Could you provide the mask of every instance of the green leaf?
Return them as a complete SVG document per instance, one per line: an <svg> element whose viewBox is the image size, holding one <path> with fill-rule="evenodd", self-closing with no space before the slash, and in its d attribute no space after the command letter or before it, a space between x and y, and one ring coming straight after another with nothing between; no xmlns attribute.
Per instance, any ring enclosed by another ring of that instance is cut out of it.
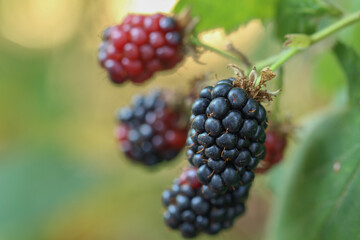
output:
<svg viewBox="0 0 360 240"><path fill-rule="evenodd" d="M356 52L355 50L350 47L348 47L341 43L338 43L338 44L334 46L334 51L337 57L340 64L343 68L346 74L348 81L348 89L351 103L355 104L359 104L360 102L360 57Z"/></svg>
<svg viewBox="0 0 360 240"><path fill-rule="evenodd" d="M284 39L285 34L293 33L312 34L317 30L319 24L322 17L327 16L341 16L341 12L337 8L330 4L320 0L304 0L300 1L296 0L279 0L277 4L276 23L277 31L277 35L280 39Z"/></svg>
<svg viewBox="0 0 360 240"><path fill-rule="evenodd" d="M242 0L214 1L204 0L180 0L174 8L174 12L177 13L181 12L186 7L191 7L192 15L200 17L200 21L195 30L198 32L216 28L223 28L228 33L238 28L241 24L245 24L247 21L258 18L263 19L267 19L273 17L274 13L274 7L276 0L254 0L250 1Z"/></svg>
<svg viewBox="0 0 360 240"><path fill-rule="evenodd" d="M359 239L360 231L358 225L360 221L360 191L359 187L360 181L360 109L343 108L320 118L310 120L308 126L302 129L300 139L296 150L292 156L288 156L289 161L286 167L287 171L281 183L279 196L271 218L269 222L269 231L267 235L267 240L318 240Z"/></svg>
<svg viewBox="0 0 360 240"><path fill-rule="evenodd" d="M331 51L327 51L320 54L315 60L313 64L313 69L312 71L314 75L313 79L311 82L313 89L317 95L326 99L330 99L332 98L341 91L344 91L346 86L346 77L343 71L341 66L337 60L336 55Z"/></svg>
<svg viewBox="0 0 360 240"><path fill-rule="evenodd" d="M360 36L360 24L357 24L349 27L340 32L339 39L341 42L353 48L357 51L358 54L360 54L360 40L359 42ZM358 10L360 7L360 5L359 7Z"/></svg>

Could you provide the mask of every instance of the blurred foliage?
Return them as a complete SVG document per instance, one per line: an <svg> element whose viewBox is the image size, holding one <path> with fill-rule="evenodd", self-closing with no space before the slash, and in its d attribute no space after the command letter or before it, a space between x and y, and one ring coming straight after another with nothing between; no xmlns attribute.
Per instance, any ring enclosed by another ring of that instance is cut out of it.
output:
<svg viewBox="0 0 360 240"><path fill-rule="evenodd" d="M302 1L292 0L278 0L275 17L277 36L280 40L284 40L284 36L291 33L300 33L311 34L326 25L335 21L340 17L360 9L360 2L355 0L336 0L332 1L326 0L306 0ZM355 48L360 54L360 41L357 40L360 35L360 26L357 24L341 31L341 32L338 36L339 40L350 46Z"/></svg>
<svg viewBox="0 0 360 240"><path fill-rule="evenodd" d="M284 38L284 36L290 33L298 33L309 34L314 33L317 29L320 22L321 18L325 16L329 16L338 17L342 15L342 12L333 5L325 1L319 0L305 0L301 1L293 0L279 0L277 3L276 17L275 17L277 28L277 35L282 41Z"/></svg>
<svg viewBox="0 0 360 240"><path fill-rule="evenodd" d="M348 81L348 92L351 104L355 105L359 105L360 101L360 55L357 54L355 50L350 47L345 46L344 44L339 43L334 46L334 51L337 57L339 62L343 68L346 74Z"/></svg>
<svg viewBox="0 0 360 240"><path fill-rule="evenodd" d="M181 12L186 7L190 7L193 15L199 17L200 21L195 30L198 32L215 28L223 28L228 33L237 29L241 25L253 19L268 19L272 17L274 13L274 6L275 0L260 0L246 1L230 0L225 3L221 1L194 0L179 0L174 9L175 12Z"/></svg>
<svg viewBox="0 0 360 240"><path fill-rule="evenodd" d="M211 71L221 78L233 74L225 68L229 61L207 51L199 59L207 64L201 66L188 57L177 69L158 74L142 87L126 84L118 88L110 83L96 61L97 47L102 29L122 19L127 12L167 11L163 1L110 0L101 2L24 0L10 1L0 0L0 189L0 238L8 240L31 239L41 240L70 239L181 239L178 233L167 230L163 223L160 197L162 190L168 187L186 164L182 155L172 163L150 170L130 163L118 153L112 134L114 125L113 114L116 108L126 105L134 93L143 93L155 86L173 88L186 92L189 88L188 83L193 77ZM311 121L300 121L305 116L333 104L333 99L347 87L357 96L359 79L358 55L360 51L360 25L350 27L339 33L338 38L344 45L336 45L333 51L328 51L334 44L334 40L322 42L289 61L284 70L284 84L280 103L281 115L292 114L296 124L304 123L304 132L288 151L286 164L271 170L277 181L271 181L276 207L269 219L271 230L270 239L291 239L311 237L322 234L330 239L356 239L358 229L353 223L358 223L358 190L354 189L359 177L357 166L359 113L346 107ZM213 46L224 47L224 36L252 60L260 60L281 50L282 42L277 39L276 29L281 29L284 34L300 31L298 24L310 24L311 29L317 29L336 20L336 15L323 11L316 1L306 1L306 6L317 11L308 16L304 7L292 7L293 0L245 1L222 1L180 0L175 7L176 13L189 4L201 20L196 31L213 30L201 33L201 37ZM237 221L234 228L212 239L236 239L253 240L262 238L264 226L273 197L267 186L267 177L257 177L248 205L247 214ZM359 1L355 0L334 1L336 8L349 12L360 9ZM341 165L339 172L333 172L334 161L339 161ZM354 80L356 84L347 85L346 78ZM268 88L276 89L276 79ZM223 28L229 35L214 28Z"/></svg>
<svg viewBox="0 0 360 240"><path fill-rule="evenodd" d="M360 28L359 24L357 24L344 29L339 35L339 40L348 46L352 47L353 48L357 51L357 54L360 54L360 41L358 40L360 36ZM342 0L344 1L337 0L337 4L341 7L347 12L353 12L360 9L360 1L352 0Z"/></svg>
<svg viewBox="0 0 360 240"><path fill-rule="evenodd" d="M343 89L347 84L345 75L342 68L337 60L335 54L331 51L321 54L316 60L313 67L315 76L313 81L314 91L318 93L319 95L328 97L335 95L339 92L339 89Z"/></svg>
<svg viewBox="0 0 360 240"><path fill-rule="evenodd" d="M357 200L360 196L357 186L360 180L359 164L360 152L360 131L358 127L360 123L360 111L356 108L343 108L317 117L309 119L300 136L295 151L288 158L292 160L283 169L281 178L283 182L278 188L279 192L273 217L269 225L269 233L266 238L275 240L288 239L355 239L360 235L358 224L360 217L357 210L360 206Z"/></svg>
<svg viewBox="0 0 360 240"><path fill-rule="evenodd" d="M43 228L48 222L49 218L64 206L87 190L94 183L95 177L86 168L68 163L73 161L74 156L70 157L63 151L54 146L47 145L41 146L36 146L32 143L31 148L23 146L23 148L12 153L1 155L1 159L6 159L6 162L1 165L0 172L0 209L1 213L0 224L0 229L1 237L5 239L40 239Z"/></svg>
<svg viewBox="0 0 360 240"><path fill-rule="evenodd" d="M348 89L350 108L343 104L331 106L326 113L318 113L316 117L308 119L302 128L292 152L286 157L291 160L272 175L272 183L278 196L268 228L266 239L280 240L285 239L357 239L360 233L358 227L359 215L355 213L360 207L355 201L360 197L357 187L359 179L359 161L360 153L358 144L360 140L360 131L358 127L360 122L360 113L358 109L360 86L360 78L359 55L350 46L356 47L360 35L356 36L357 26L352 26L341 33L339 39L348 45L337 43L334 48L334 52L325 52L318 59L314 69L315 76L314 83L317 95L328 94L337 95L346 85ZM293 5L299 3L292 3L288 5L287 12L299 17L297 25L283 19L278 20L278 31L282 36L286 31L282 32L287 26L287 30L295 32L300 31L311 34L319 25L313 23L308 29L301 29L299 24L309 24L312 18L307 18L301 12L303 8ZM342 7L354 6L348 1L342 1ZM323 14L314 14L318 20ZM358 5L357 8L349 8L350 12L360 8ZM279 7L286 11L286 4Z"/></svg>

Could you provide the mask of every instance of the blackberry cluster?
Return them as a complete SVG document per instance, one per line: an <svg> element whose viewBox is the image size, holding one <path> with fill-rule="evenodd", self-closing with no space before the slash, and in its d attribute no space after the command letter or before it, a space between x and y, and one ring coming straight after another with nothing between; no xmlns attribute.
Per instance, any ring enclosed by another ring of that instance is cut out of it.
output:
<svg viewBox="0 0 360 240"><path fill-rule="evenodd" d="M239 186L230 191L225 194L219 195L214 193L206 186L201 186L196 177L194 177L196 173L196 168L191 168L184 171L180 180L175 178L172 188L163 192L162 197L162 202L166 209L164 216L165 223L172 229L178 229L184 238L191 238L196 236L201 232L213 235L218 233L222 230L232 226L235 218L243 214L245 210L244 203L248 196L250 185L244 186Z"/></svg>
<svg viewBox="0 0 360 240"><path fill-rule="evenodd" d="M252 97L243 89L237 86L234 78L230 78L218 82L214 87L210 86L203 88L200 93L199 99L195 101L192 107L192 115L190 119L192 124L188 134L187 143L187 156L191 165L198 167L197 176L201 183L208 186L210 190L216 193L224 193L230 189L237 186L250 184L254 178L254 170L260 161L264 158L266 150L264 144L266 137L265 130L267 127L267 113L263 106Z"/></svg>
<svg viewBox="0 0 360 240"><path fill-rule="evenodd" d="M255 170L256 173L265 173L275 165L280 162L283 158L284 151L287 145L287 133L279 131L279 130L272 129L268 129L267 133L267 137L265 142L266 154L264 159Z"/></svg>
<svg viewBox="0 0 360 240"><path fill-rule="evenodd" d="M184 102L181 95L172 93L168 90L158 90L152 92L145 96L138 96L133 99L132 106L126 107L119 110L118 118L119 124L115 131L116 137L120 143L122 151L133 161L147 165L153 165L165 160L171 160L181 151L185 144L188 130L187 126L187 121L184 122L184 110L180 104Z"/></svg>
<svg viewBox="0 0 360 240"><path fill-rule="evenodd" d="M153 15L135 15L131 14L126 17L122 24L107 28L103 34L103 41L99 48L98 59L102 67L106 69L112 82L119 84L124 82L129 79L135 83L141 83L150 78L156 72L162 70L171 69L181 61L183 57L183 45L182 41L183 37L182 29L174 18L163 15L158 13Z"/></svg>

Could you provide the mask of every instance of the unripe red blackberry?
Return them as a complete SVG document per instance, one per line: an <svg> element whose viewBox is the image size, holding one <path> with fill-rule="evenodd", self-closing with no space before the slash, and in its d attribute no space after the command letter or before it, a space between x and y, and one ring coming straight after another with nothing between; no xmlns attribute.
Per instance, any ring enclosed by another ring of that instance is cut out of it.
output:
<svg viewBox="0 0 360 240"><path fill-rule="evenodd" d="M265 173L275 165L279 163L283 158L284 151L287 145L287 141L289 133L288 129L292 127L284 125L285 127L282 128L276 124L274 124L266 131L267 135L266 141L265 142L266 154L264 160L258 166L255 170L255 173Z"/></svg>
<svg viewBox="0 0 360 240"><path fill-rule="evenodd" d="M179 184L181 185L188 184L193 189L198 189L196 188L202 187L202 185L198 180L196 176L197 168L193 167L187 167L189 168L184 168L179 178Z"/></svg>
<svg viewBox="0 0 360 240"><path fill-rule="evenodd" d="M115 83L119 84L129 80L135 83L141 83L147 80L156 72L162 70L171 69L181 61L183 57L183 28L174 17L167 16L163 14L158 13L150 15L129 14L121 24L110 27L104 30L102 42L99 48L98 59L101 66L107 70L110 80Z"/></svg>
<svg viewBox="0 0 360 240"><path fill-rule="evenodd" d="M195 238L199 233L204 233L212 235L216 234L223 230L231 227L236 217L241 216L245 210L245 202L248 196L250 185L244 186L239 186L230 191L225 194L215 194L209 190L208 186L202 186L193 176L197 169L193 167L184 170L181 175L180 179L175 179L172 188L163 192L162 197L163 204L166 209L164 216L165 223L171 228L179 230L184 238Z"/></svg>
<svg viewBox="0 0 360 240"><path fill-rule="evenodd" d="M214 193L223 193L237 186L251 184L254 178L254 170L260 161L264 158L266 150L264 144L266 137L265 130L267 126L267 114L265 109L260 102L264 100L271 100L271 94L264 90L261 90L261 85L275 76L268 68L262 72L260 85L255 86L256 76L256 72L253 70L248 79L239 73L238 78L231 78L220 81L214 86L209 86L200 91L199 99L195 101L192 107L192 115L190 119L192 125L188 135L187 144L187 156L190 164L198 168L197 177L202 184L207 185Z"/></svg>
<svg viewBox="0 0 360 240"><path fill-rule="evenodd" d="M118 139L120 149L132 160L147 165L154 165L164 160L170 160L176 157L179 152L181 151L185 144L188 129L186 112L184 104L184 100L182 95L169 90L156 90L144 96L135 96L131 106L119 109L117 118L119 123L115 131L116 138Z"/></svg>

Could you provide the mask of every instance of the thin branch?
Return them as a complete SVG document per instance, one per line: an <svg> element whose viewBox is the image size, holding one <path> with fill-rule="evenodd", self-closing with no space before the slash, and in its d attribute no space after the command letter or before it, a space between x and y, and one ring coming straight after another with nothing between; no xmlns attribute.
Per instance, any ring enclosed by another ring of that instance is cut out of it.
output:
<svg viewBox="0 0 360 240"><path fill-rule="evenodd" d="M248 59L245 54L242 53L239 49L235 48L233 44L232 43L228 43L226 47L228 51L233 53L238 56L238 57L243 63L247 68L251 68L252 66L251 62Z"/></svg>

